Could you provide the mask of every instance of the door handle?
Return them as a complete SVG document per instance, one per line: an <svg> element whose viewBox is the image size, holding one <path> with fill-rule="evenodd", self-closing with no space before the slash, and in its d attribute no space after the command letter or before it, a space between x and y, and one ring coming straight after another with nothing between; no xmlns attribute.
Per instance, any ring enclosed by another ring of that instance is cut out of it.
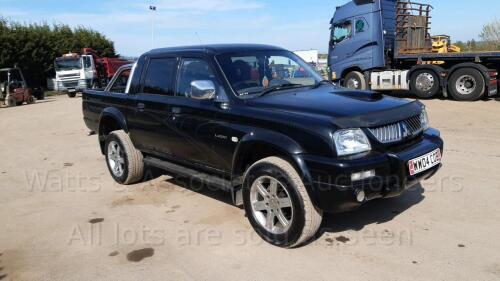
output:
<svg viewBox="0 0 500 281"><path fill-rule="evenodd" d="M137 106L137 110L140 111L144 111L145 109L145 104L143 103L138 103Z"/></svg>

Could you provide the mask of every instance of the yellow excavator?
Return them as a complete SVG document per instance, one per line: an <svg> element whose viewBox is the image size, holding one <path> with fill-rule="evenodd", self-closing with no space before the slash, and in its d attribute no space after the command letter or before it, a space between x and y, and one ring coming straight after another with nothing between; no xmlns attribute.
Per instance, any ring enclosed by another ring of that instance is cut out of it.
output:
<svg viewBox="0 0 500 281"><path fill-rule="evenodd" d="M431 37L432 39L432 51L435 53L459 53L461 52L461 48L455 45L451 45L451 37L447 35L436 35ZM429 63L432 64L444 64L444 61L433 61Z"/></svg>

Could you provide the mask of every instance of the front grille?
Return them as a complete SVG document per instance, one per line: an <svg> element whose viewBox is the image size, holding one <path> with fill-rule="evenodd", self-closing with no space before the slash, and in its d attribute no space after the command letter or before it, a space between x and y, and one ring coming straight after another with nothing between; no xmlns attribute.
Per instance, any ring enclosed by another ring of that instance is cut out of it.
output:
<svg viewBox="0 0 500 281"><path fill-rule="evenodd" d="M382 143L392 143L400 141L404 139L410 138L422 132L422 127L420 115L418 115L396 123L373 128L369 128L369 130L376 139Z"/></svg>
<svg viewBox="0 0 500 281"><path fill-rule="evenodd" d="M77 86L78 85L78 81L67 81L69 82L63 81L63 86L67 88L73 88Z"/></svg>
<svg viewBox="0 0 500 281"><path fill-rule="evenodd" d="M59 74L59 77L62 78L79 78L80 76L80 74L78 73L76 74Z"/></svg>

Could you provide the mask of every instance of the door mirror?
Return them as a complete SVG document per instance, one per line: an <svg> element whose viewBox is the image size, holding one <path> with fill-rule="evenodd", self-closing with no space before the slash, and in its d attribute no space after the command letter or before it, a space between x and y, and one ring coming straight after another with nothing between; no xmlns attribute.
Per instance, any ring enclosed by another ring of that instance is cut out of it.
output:
<svg viewBox="0 0 500 281"><path fill-rule="evenodd" d="M209 80L196 80L191 82L191 98L199 100L211 100L215 98L216 94L215 86L213 82Z"/></svg>

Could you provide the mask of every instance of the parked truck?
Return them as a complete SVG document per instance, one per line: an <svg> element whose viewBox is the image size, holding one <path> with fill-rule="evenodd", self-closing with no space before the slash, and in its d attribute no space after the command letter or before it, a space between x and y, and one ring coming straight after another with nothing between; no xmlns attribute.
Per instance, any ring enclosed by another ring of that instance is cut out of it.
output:
<svg viewBox="0 0 500 281"><path fill-rule="evenodd" d="M409 90L420 98L430 98L442 93L446 98L450 95L455 99L461 101L472 101L497 94L498 83L497 77L500 66L500 51L490 52L462 52L450 43L445 36L430 36L430 23L432 6L408 1L386 0L354 0L338 8L331 21L331 34L328 61L330 79L339 83L343 86L354 89L369 89L379 91Z"/></svg>
<svg viewBox="0 0 500 281"><path fill-rule="evenodd" d="M78 92L82 93L85 89L92 88L100 88L105 87L108 82L113 76L118 68L131 62L117 58L98 57L91 48L84 48L81 54L69 53L55 59L56 80L58 91L65 92L67 93L69 97L75 97Z"/></svg>

